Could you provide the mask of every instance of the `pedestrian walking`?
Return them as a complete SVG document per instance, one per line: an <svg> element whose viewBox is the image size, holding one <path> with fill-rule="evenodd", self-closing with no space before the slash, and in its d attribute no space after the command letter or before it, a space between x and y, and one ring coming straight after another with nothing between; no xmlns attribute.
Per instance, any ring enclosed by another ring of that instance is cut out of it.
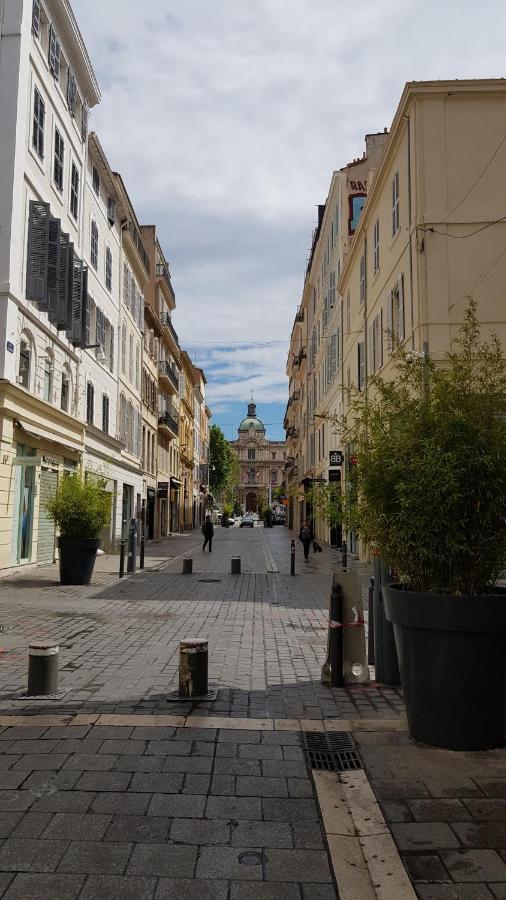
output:
<svg viewBox="0 0 506 900"><path fill-rule="evenodd" d="M309 559L309 552L312 540L313 540L313 530L310 524L307 519L305 519L300 530L299 537L299 541L301 541L303 545L304 551L304 558L307 563Z"/></svg>
<svg viewBox="0 0 506 900"><path fill-rule="evenodd" d="M202 533L204 537L203 551L205 551L207 543L209 545L209 552L212 552L212 544L214 533L214 527L210 515L207 515L204 523L202 527Z"/></svg>

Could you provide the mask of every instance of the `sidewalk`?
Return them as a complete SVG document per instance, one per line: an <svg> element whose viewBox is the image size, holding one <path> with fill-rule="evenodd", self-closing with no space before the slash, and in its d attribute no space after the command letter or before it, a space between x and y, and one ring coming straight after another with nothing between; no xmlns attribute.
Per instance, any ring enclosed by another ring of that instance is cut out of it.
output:
<svg viewBox="0 0 506 900"><path fill-rule="evenodd" d="M334 900L367 900L506 900L506 751L468 754L451 753L417 745L407 735L400 691L375 685L336 690L320 685L320 667L325 656L327 607L336 554L327 548L304 565L298 544L295 579L289 575L291 534L278 529L217 529L212 554L202 554L200 534L192 534L150 547L150 569L119 581L110 559L101 559L91 588L61 588L54 570L38 570L0 582L0 758L0 896L8 898L159 898L230 900ZM167 694L177 686L178 640L193 636L207 637L210 644L210 680L219 687L215 703L168 703ZM26 687L27 644L35 635L60 641L61 687L70 691L60 702L33 703L12 698ZM311 743L327 733L343 746L352 738L364 768L339 774L314 768L318 758L304 749L307 734ZM194 558L194 575L182 576L182 554ZM242 575L230 576L230 556L241 555Z"/></svg>

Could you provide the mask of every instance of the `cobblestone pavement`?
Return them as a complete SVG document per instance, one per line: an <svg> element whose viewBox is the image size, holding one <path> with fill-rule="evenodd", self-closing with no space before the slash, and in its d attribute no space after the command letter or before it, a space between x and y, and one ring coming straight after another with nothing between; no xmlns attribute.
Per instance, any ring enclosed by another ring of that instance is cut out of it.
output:
<svg viewBox="0 0 506 900"><path fill-rule="evenodd" d="M375 686L330 689L320 684L321 666L326 654L327 613L332 575L338 555L328 549L305 564L297 546L297 576L290 577L290 535L283 529L236 529L218 529L212 554L202 552L200 534L191 534L177 545L178 557L121 581L111 572L99 571L91 588L60 587L55 567L0 581L0 623L5 632L0 636L4 652L0 664L0 708L22 710L20 702L11 699L26 686L27 646L32 637L55 640L60 644L61 688L71 690L60 709L64 711L134 712L189 711L193 706L167 703L167 694L177 687L178 641L190 637L208 637L210 652L210 681L219 687L217 702L194 705L200 714L264 717L315 718L338 716L392 717L402 713L402 700L396 690ZM183 575L180 554L193 546L194 575ZM229 575L232 555L242 556L242 575Z"/></svg>
<svg viewBox="0 0 506 900"><path fill-rule="evenodd" d="M297 544L297 577L289 576L291 535L282 528L245 530L218 528L212 554L202 554L200 533L150 547L149 570L119 582L116 576L117 558L100 558L91 588L61 588L54 567L0 580L0 792L0 895L7 900L41 898L227 900L331 900L337 893L313 781L301 748L299 733L281 727L315 729L348 720L369 778L420 900L506 900L506 752L451 753L417 745L404 731L402 701L398 690L374 685L337 690L321 687L320 670L325 654L327 605L337 554L328 549L304 564ZM219 686L217 701L194 705L167 702L167 693L176 686L178 641L193 635L210 639L210 680ZM58 640L61 650L61 687L70 691L63 701L37 704L12 698L26 687L27 645L35 636ZM145 723L95 724L102 714L143 716ZM188 716L185 728L159 723L153 715ZM182 554L194 557L194 575L182 576ZM230 556L241 555L242 576L230 576ZM34 718L34 714L66 716L58 725ZM29 714L28 724L8 726L11 717ZM271 730L262 730L252 719L265 719ZM358 569L367 585L368 569Z"/></svg>

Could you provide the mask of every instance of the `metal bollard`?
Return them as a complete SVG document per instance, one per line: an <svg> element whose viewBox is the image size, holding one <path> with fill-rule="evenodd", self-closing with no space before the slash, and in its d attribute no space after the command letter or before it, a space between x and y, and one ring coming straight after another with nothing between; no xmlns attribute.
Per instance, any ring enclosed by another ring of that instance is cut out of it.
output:
<svg viewBox="0 0 506 900"><path fill-rule="evenodd" d="M295 575L295 542L292 538L291 545L291 567L290 572L292 576Z"/></svg>
<svg viewBox="0 0 506 900"><path fill-rule="evenodd" d="M120 544L120 559L119 578L123 578L124 576L125 563L126 547L126 540L122 537Z"/></svg>
<svg viewBox="0 0 506 900"><path fill-rule="evenodd" d="M342 568L343 570L347 570L347 543L345 540L342 544L341 550L342 554Z"/></svg>
<svg viewBox="0 0 506 900"><path fill-rule="evenodd" d="M58 691L59 646L56 644L34 643L29 645L28 687L26 695L34 697L55 695Z"/></svg>
<svg viewBox="0 0 506 900"><path fill-rule="evenodd" d="M183 567L182 574L192 574L193 568L193 559L190 557L184 557L183 560Z"/></svg>
<svg viewBox="0 0 506 900"><path fill-rule="evenodd" d="M374 665L375 659L374 625L374 594L375 584L374 577L370 578L368 593L368 665Z"/></svg>
<svg viewBox="0 0 506 900"><path fill-rule="evenodd" d="M189 698L203 696L208 693L208 641L203 639L191 639L180 642L179 659L179 697Z"/></svg>
<svg viewBox="0 0 506 900"><path fill-rule="evenodd" d="M343 603L342 590L340 584L334 584L332 590L330 608L330 616L331 622L339 623L340 627L331 627L329 624L329 652L331 675L331 685L334 687L341 687L344 685L343 664L343 629L342 625L343 617Z"/></svg>
<svg viewBox="0 0 506 900"><path fill-rule="evenodd" d="M132 574L136 572L136 548L137 526L136 519L132 518L130 523L128 539L127 573Z"/></svg>
<svg viewBox="0 0 506 900"><path fill-rule="evenodd" d="M232 557L231 560L231 574L241 574L241 558L239 557Z"/></svg>
<svg viewBox="0 0 506 900"><path fill-rule="evenodd" d="M147 500L143 499L141 509L141 530L140 553L139 568L144 570L145 554L145 543L146 521L146 501Z"/></svg>

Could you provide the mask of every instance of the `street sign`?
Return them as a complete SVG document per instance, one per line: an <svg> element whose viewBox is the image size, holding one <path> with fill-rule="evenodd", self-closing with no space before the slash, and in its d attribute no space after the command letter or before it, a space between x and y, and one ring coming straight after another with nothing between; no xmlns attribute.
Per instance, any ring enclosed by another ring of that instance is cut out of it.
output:
<svg viewBox="0 0 506 900"><path fill-rule="evenodd" d="M330 467L338 467L343 465L344 461L344 455L342 451L334 450L336 451L330 451L329 456L329 463Z"/></svg>

